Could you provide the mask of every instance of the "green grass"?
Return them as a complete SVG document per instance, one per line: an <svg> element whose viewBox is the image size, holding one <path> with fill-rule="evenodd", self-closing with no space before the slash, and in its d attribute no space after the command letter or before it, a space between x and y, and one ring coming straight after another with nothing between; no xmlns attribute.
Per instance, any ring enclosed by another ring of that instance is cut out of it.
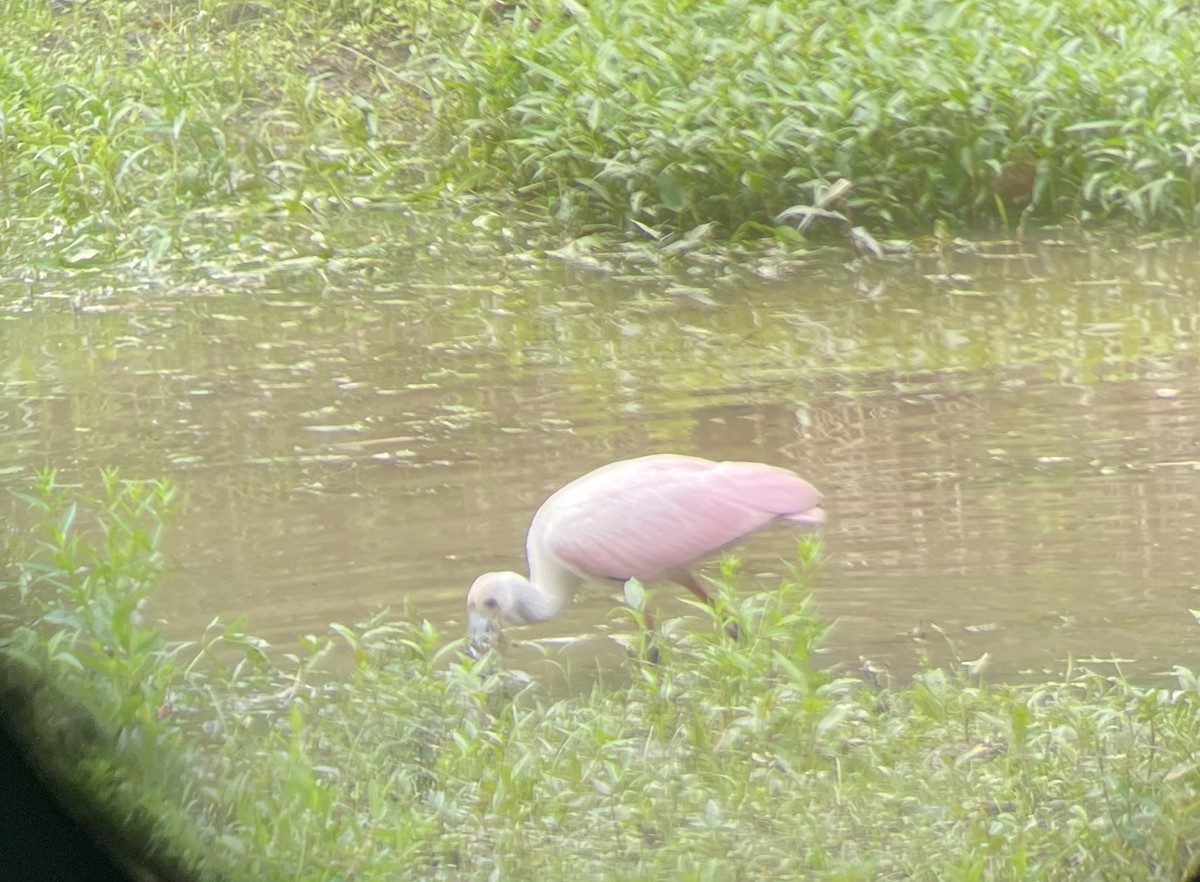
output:
<svg viewBox="0 0 1200 882"><path fill-rule="evenodd" d="M285 228L277 236L317 262L339 257L338 218L379 209L532 222L548 244L582 233L669 242L688 231L724 239L802 240L779 213L815 202L838 179L854 186L829 208L878 235L1102 221L1149 230L1194 229L1197 220L1200 148L1194 138L1200 96L1200 14L1191 5L1143 0L1114 4L1088 0L855 3L826 0L702 3L626 0L603 4L403 2L280 3L210 0L189 4L2 0L0 44L0 263L41 271L118 265L148 275L164 262L204 274L223 258L279 249L262 229L267 218ZM466 233L494 237L492 220ZM842 229L825 221L816 234Z"/></svg>
<svg viewBox="0 0 1200 882"><path fill-rule="evenodd" d="M1072 0L1056 2L853 2L692 3L685 0L630 0L596 5L533 2L517 6L504 26L450 52L430 84L454 146L452 179L487 190L503 185L568 220L631 231L640 226L652 235L712 222L727 236L772 231L777 214L793 205L815 203L822 188L843 177L855 186L839 207L855 221L876 230L931 231L936 221L957 225L1116 219L1140 226L1196 226L1200 151L1194 137L1200 88L1200 16L1191 5L1138 0L1117 4Z"/></svg>
<svg viewBox="0 0 1200 882"><path fill-rule="evenodd" d="M410 200L421 179L410 146L424 108L390 65L403 65L410 41L422 39L425 3L378 8L369 3L293 4L206 2L187 4L110 2L58 4L5 0L0 8L6 26L0 36L0 192L16 236L7 236L0 257L33 259L35 265L77 267L129 262L137 268L164 259L198 262L229 250L230 241L252 233L265 217L319 218L357 209L385 198Z"/></svg>
<svg viewBox="0 0 1200 882"><path fill-rule="evenodd" d="M166 484L104 480L100 489L62 488L46 473L25 497L6 591L23 611L3 642L7 710L41 746L50 770L90 796L120 835L156 862L221 879L643 879L1016 880L1179 879L1199 831L1200 682L1181 668L1166 689L1075 670L1058 683L994 686L931 668L893 689L816 668L812 655L828 629L814 613L804 586L815 570L817 547L803 546L799 568L780 585L737 594L723 584L718 612L667 624L658 666L630 659L624 672L602 672L576 695L556 696L489 657L474 663L433 627L406 614L307 638L293 654L270 653L240 630L215 623L197 645L170 646L138 620L136 609L162 570L157 541L173 495ZM744 636L737 644L725 638L718 623L735 617Z"/></svg>

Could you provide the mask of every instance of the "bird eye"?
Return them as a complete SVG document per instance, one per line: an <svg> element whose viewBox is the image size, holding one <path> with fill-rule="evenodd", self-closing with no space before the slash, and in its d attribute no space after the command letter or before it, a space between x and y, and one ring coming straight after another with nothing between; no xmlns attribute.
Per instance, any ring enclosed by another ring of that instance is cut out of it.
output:
<svg viewBox="0 0 1200 882"><path fill-rule="evenodd" d="M499 603L497 599L493 597L490 597L485 600L485 606L491 609L496 609L499 607Z"/></svg>

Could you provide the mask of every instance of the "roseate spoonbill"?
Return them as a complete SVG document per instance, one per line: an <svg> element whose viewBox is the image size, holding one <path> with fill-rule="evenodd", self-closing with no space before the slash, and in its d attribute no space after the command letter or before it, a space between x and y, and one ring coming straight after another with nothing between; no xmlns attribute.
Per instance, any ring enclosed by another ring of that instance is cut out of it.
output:
<svg viewBox="0 0 1200 882"><path fill-rule="evenodd" d="M582 581L671 580L681 583L706 603L712 600L688 570L692 564L777 521L816 526L824 521L821 496L813 486L789 470L756 462L716 462L690 456L659 454L611 463L586 474L553 493L536 512L527 535L528 578L514 572L493 572L477 577L467 596L468 633L474 649L485 649L499 634L503 622L524 623L549 620L563 611Z"/></svg>

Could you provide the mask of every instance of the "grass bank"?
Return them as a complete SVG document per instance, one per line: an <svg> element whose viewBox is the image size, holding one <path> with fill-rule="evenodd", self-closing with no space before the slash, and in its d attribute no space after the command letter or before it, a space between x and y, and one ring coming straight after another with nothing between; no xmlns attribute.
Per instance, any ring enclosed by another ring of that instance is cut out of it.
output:
<svg viewBox="0 0 1200 882"><path fill-rule="evenodd" d="M1195 108L1200 97L1200 13L1188 3L1074 1L856 2L690 3L685 0L623 0L611 4L533 3L517 5L502 26L442 60L439 117L457 133L450 156L457 180L510 188L568 218L612 228L683 229L711 222L727 236L779 233L775 218L791 206L818 202L822 190L839 178L853 182L853 191L836 205L850 218L875 230L929 232L938 221L957 227L993 221L1054 223L1114 219L1140 226L1194 227L1198 219L1199 150Z"/></svg>
<svg viewBox="0 0 1200 882"><path fill-rule="evenodd" d="M0 588L19 616L7 624L3 645L6 711L41 747L40 758L134 847L162 865L206 879L488 879L1177 880L1200 840L1199 682L1180 668L1170 688L1152 688L1077 670L1060 682L1006 687L929 669L895 689L816 668L812 655L827 630L810 607L806 588L816 549L806 549L794 577L769 590L739 595L722 590L723 614L737 618L744 638L736 645L703 619L675 631L658 666L630 661L628 669L568 698L551 696L535 682L461 655L459 645L410 615L331 630L279 655L236 628L215 623L195 645L171 646L141 621L141 608L163 568L157 542L173 497L169 485L105 478L97 488L62 488L47 473L24 498L10 567Z"/></svg>
<svg viewBox="0 0 1200 882"><path fill-rule="evenodd" d="M431 177L418 162L427 104L401 74L413 44L429 39L429 26L454 27L450 14L426 15L426 3L379 5L365 0L324 3L261 3L230 0L184 4L114 0L67 4L4 0L0 8L0 192L6 235L0 247L0 265L24 262L30 269L122 265L148 273L164 260L210 273L264 254L331 259L336 248L321 238L326 222L373 205L413 205Z"/></svg>
<svg viewBox="0 0 1200 882"><path fill-rule="evenodd" d="M0 42L0 261L13 265L78 268L119 263L150 272L160 260L206 269L267 251L326 261L340 256L334 219L380 207L492 217L477 237L516 217L542 224L548 241L591 232L656 240L701 227L716 238L800 240L779 213L818 202L836 180L850 181L853 189L826 207L880 235L967 229L982 224L1113 222L1150 230L1195 228L1200 170L1195 108L1200 99L1200 12L1187 3L1002 0L890 3L788 0L766 4L627 0L608 3L266 2L206 0L192 4L2 0ZM263 229L267 219L283 223L284 250Z"/></svg>

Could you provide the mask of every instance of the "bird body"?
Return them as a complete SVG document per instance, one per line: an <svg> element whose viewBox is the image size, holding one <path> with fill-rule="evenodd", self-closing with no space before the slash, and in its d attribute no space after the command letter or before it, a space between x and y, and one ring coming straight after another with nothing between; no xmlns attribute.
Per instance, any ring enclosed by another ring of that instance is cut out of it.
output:
<svg viewBox="0 0 1200 882"><path fill-rule="evenodd" d="M509 572L480 575L468 593L469 634L476 645L487 645L505 620L519 623L552 619L566 607L581 582L672 579L684 583L699 596L708 597L687 571L693 564L778 521L814 526L824 521L820 494L812 485L787 469L754 462L717 462L690 456L658 454L615 462L583 475L552 494L535 514L526 539L530 578Z"/></svg>

